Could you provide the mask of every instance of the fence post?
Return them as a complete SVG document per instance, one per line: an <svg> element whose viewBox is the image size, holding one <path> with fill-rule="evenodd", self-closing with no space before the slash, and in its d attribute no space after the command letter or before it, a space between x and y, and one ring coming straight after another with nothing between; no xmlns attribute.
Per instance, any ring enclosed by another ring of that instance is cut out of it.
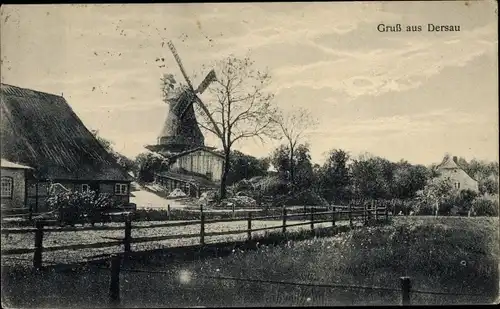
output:
<svg viewBox="0 0 500 309"><path fill-rule="evenodd" d="M411 304L410 295L411 284L410 277L401 277L400 279L401 283L402 295L402 304L403 306L407 306Z"/></svg>
<svg viewBox="0 0 500 309"><path fill-rule="evenodd" d="M314 230L314 207L311 207L310 214L310 220L311 222L310 221L311 230Z"/></svg>
<svg viewBox="0 0 500 309"><path fill-rule="evenodd" d="M373 202L372 206L372 210L374 207L375 213L374 218L375 216L375 222L378 222L378 206L377 204L379 203Z"/></svg>
<svg viewBox="0 0 500 309"><path fill-rule="evenodd" d="M307 209L305 204L304 206L303 213L304 221L306 219L307 215Z"/></svg>
<svg viewBox="0 0 500 309"><path fill-rule="evenodd" d="M167 220L170 220L171 218L171 208L169 203L167 206Z"/></svg>
<svg viewBox="0 0 500 309"><path fill-rule="evenodd" d="M336 213L335 215L336 207L334 206L332 206L332 226L335 226L336 224Z"/></svg>
<svg viewBox="0 0 500 309"><path fill-rule="evenodd" d="M252 237L252 230L251 232L252 226L252 214L250 210L248 213L247 230L247 239L250 241Z"/></svg>
<svg viewBox="0 0 500 309"><path fill-rule="evenodd" d="M287 211L286 206L283 206L282 213L282 221L283 219L282 226L282 232L285 233L286 233L286 229L287 215Z"/></svg>
<svg viewBox="0 0 500 309"><path fill-rule="evenodd" d="M232 206L232 218L236 217L235 216L235 205L233 201Z"/></svg>
<svg viewBox="0 0 500 309"><path fill-rule="evenodd" d="M43 241L43 223L38 221L36 222L35 243L35 249L33 261L33 265L36 270L41 269L42 265L42 261Z"/></svg>
<svg viewBox="0 0 500 309"><path fill-rule="evenodd" d="M366 202L364 202L363 205L363 225L367 226L368 216L368 208Z"/></svg>
<svg viewBox="0 0 500 309"><path fill-rule="evenodd" d="M123 242L124 244L124 249L125 253L130 253L131 249L130 247L131 245L131 228L132 230L131 223L131 218L128 216L127 215L125 222L125 234Z"/></svg>
<svg viewBox="0 0 500 309"><path fill-rule="evenodd" d="M349 206L348 211L349 224L351 229L353 228L352 212L352 203L349 203L348 208Z"/></svg>
<svg viewBox="0 0 500 309"><path fill-rule="evenodd" d="M29 215L28 219L31 223L32 220L33 210L32 204L30 204L29 207Z"/></svg>
<svg viewBox="0 0 500 309"><path fill-rule="evenodd" d="M205 215L202 210L201 212L201 216L200 233L200 243L202 246L205 245Z"/></svg>
<svg viewBox="0 0 500 309"><path fill-rule="evenodd" d="M389 218L388 207L389 207L386 203L385 208L385 222L387 223L389 222Z"/></svg>
<svg viewBox="0 0 500 309"><path fill-rule="evenodd" d="M112 308L116 308L120 303L120 286L119 282L120 262L120 256L118 255L113 255L111 258L110 268L111 272L110 280L109 295L109 301Z"/></svg>

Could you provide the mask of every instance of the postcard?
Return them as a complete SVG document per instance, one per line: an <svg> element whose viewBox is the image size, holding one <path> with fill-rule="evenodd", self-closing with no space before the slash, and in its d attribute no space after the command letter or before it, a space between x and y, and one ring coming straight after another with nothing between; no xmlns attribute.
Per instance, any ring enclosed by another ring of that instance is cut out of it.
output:
<svg viewBox="0 0 500 309"><path fill-rule="evenodd" d="M85 4L3 5L0 9L1 103L0 107L2 307L8 308L84 308L231 307L498 304L500 288L498 94L498 16L496 0L470 1L384 1L232 3Z"/></svg>

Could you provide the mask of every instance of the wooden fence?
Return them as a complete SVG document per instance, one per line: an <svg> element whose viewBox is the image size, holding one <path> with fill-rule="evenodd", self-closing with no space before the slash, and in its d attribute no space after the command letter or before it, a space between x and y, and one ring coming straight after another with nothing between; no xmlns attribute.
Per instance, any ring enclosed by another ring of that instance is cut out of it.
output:
<svg viewBox="0 0 500 309"><path fill-rule="evenodd" d="M280 215L262 216L253 217L250 211L245 218L232 218L207 220L201 207L200 212L200 219L183 222L169 222L144 226L133 226L130 216L125 221L124 226L98 226L64 227L54 226L58 222L42 221L35 222L35 228L8 228L1 231L2 235L35 233L34 248L17 248L2 250L2 255L33 254L33 266L37 269L42 268L42 253L64 250L77 250L113 247L123 245L125 254L130 253L132 244L178 239L199 238L199 244L204 246L206 237L247 233L247 239L251 241L253 232L280 229L283 233L287 233L287 228L291 227L309 225L311 230L315 230L315 224L331 222L331 226L335 226L336 222L348 219L350 227L354 227L353 220L360 219L365 226L371 220L389 222L389 213L387 207L381 208L377 207L369 208L365 205L363 208L348 206L330 206L331 210L321 211L314 207L305 208L302 212L289 213L284 206ZM44 232L107 231L114 230L124 230L124 238L116 238L108 237L111 241L88 244L76 244L47 247L43 247ZM184 234L131 238L131 229L147 229L185 226L200 225L199 233ZM235 230L206 233L205 225L209 224L240 221L247 220L247 228L242 230ZM282 220L282 225L260 228L252 228L252 222L260 220ZM299 220L301 219L305 222L288 224L289 219Z"/></svg>

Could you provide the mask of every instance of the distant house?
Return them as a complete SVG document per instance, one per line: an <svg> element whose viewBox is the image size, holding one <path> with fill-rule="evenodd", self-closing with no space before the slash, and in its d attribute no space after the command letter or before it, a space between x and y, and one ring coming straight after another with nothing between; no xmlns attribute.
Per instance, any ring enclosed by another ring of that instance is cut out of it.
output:
<svg viewBox="0 0 500 309"><path fill-rule="evenodd" d="M1 157L0 164L1 186L1 210L5 209L24 208L26 204L26 199L27 193L26 186L27 180L30 176L32 169L31 167L11 162Z"/></svg>
<svg viewBox="0 0 500 309"><path fill-rule="evenodd" d="M451 181L452 185L459 190L466 190L468 189L475 192L479 192L478 182L465 172L459 165L457 161L457 157L456 156L452 157L445 157L440 165L437 166L437 170L439 174L439 178L447 179Z"/></svg>
<svg viewBox="0 0 500 309"><path fill-rule="evenodd" d="M131 178L102 146L74 112L62 96L17 87L1 83L0 127L1 149L1 157L5 160L32 168L32 173L27 177L25 186L26 194L25 202L27 207L37 212L46 210L45 201L49 194L50 183L59 183L65 188L76 191L94 190L100 193L111 193L115 200L122 203L129 203L129 195Z"/></svg>

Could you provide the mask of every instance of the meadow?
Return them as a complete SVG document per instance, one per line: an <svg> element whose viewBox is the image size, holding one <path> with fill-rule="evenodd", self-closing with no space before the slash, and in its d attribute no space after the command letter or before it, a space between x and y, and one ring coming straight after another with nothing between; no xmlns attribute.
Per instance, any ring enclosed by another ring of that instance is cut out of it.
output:
<svg viewBox="0 0 500 309"><path fill-rule="evenodd" d="M123 238L124 230L80 230L78 231L54 232L44 232L43 244L45 248L65 245L90 244L98 242L105 242ZM75 263L90 260L115 253L123 252L123 246L113 246L104 248L90 248L75 250L48 251L43 253L43 260L45 264L64 263ZM200 231L200 223L192 225L138 229L132 228L131 234L133 238L188 234L199 235ZM200 244L200 236L166 240L131 244L131 251L143 251L195 245ZM1 234L1 250L23 248L34 249L34 232L19 234ZM247 228L247 221L243 219L241 221L227 222L217 222L205 224L205 233L209 233L244 230ZM31 268L33 253L4 256L2 265L20 265ZM241 241L247 238L246 232L229 235L205 236L206 244L233 241ZM252 229L269 228L276 227L276 231L280 229L282 224L282 220L253 220ZM138 227L166 223L163 221L138 221L131 224ZM287 227L288 231L310 230L309 224L299 226ZM316 223L315 227L319 228L332 226L330 222ZM253 237L263 236L266 231L251 232ZM122 227L124 223L109 223L105 226L114 227ZM289 220L286 224L293 224L303 222L303 220L299 221ZM347 221L337 222L338 225L348 225ZM186 221L168 221L173 224Z"/></svg>
<svg viewBox="0 0 500 309"><path fill-rule="evenodd" d="M325 238L317 238L299 241L290 240L284 245L258 246L257 250L235 250L229 256L206 259L190 262L175 261L167 263L153 260L125 266L130 270L142 270L146 272L134 272L122 270L120 274L120 285L122 304L127 307L238 306L306 305L398 305L401 298L399 276L411 276L413 290L462 294L474 294L479 296L455 295L411 294L412 304L470 304L498 302L499 267L499 249L498 218L420 217L395 217L391 225L366 227ZM21 272L3 277L3 303L8 306L39 307L106 307L110 270L94 268L86 271L26 273ZM393 288L395 291L299 286L269 283L214 279L209 276L218 276L305 283L354 285ZM10 281L17 277L15 286Z"/></svg>

